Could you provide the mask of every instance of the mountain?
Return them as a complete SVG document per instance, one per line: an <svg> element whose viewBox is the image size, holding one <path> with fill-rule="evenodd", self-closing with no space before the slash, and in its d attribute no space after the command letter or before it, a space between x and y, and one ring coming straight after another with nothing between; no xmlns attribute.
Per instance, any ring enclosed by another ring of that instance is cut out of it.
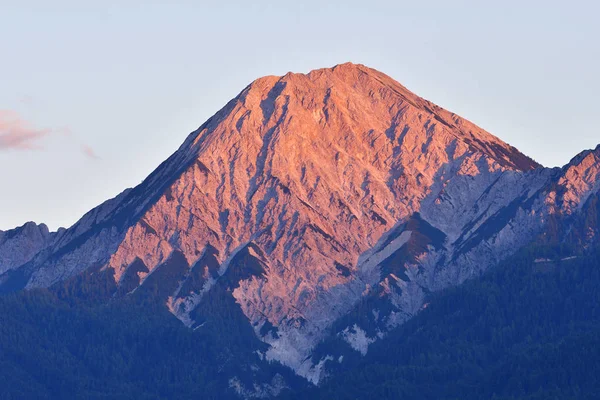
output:
<svg viewBox="0 0 600 400"><path fill-rule="evenodd" d="M355 355L367 355L372 344L385 339L407 321L421 312L438 292L484 274L536 240L556 247L567 241L582 254L592 247L598 231L596 217L599 185L599 148L581 153L563 168L547 169L476 125L415 95L390 77L367 67L348 63L303 74L263 77L251 84L186 139L180 148L139 185L94 208L73 226L54 235L15 261L0 265L0 291L49 289L63 301L106 304L132 304L171 313L193 332L235 330L234 343L247 343L243 359L264 377L258 384L233 374L226 383L245 398L291 385L286 367L315 385L336 372ZM273 374L265 373L273 362L286 368ZM244 374L232 367L227 373ZM7 257L0 246L0 261Z"/></svg>

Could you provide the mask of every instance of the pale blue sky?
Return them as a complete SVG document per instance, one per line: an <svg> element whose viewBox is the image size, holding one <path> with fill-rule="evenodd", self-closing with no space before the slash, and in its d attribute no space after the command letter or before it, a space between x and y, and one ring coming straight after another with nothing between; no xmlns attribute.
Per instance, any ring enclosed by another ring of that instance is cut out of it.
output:
<svg viewBox="0 0 600 400"><path fill-rule="evenodd" d="M562 165L581 150L600 144L600 132L596 122L600 76L600 29L597 20L600 8L595 1L351 1L253 1L105 1L100 2L0 0L0 128L14 133L0 142L0 229L10 228L29 220L47 223L52 229L73 224L83 213L126 188L137 184L182 143L183 139L255 78L289 71L303 72L348 61L362 63L390 75L416 93L480 125L547 166Z"/></svg>

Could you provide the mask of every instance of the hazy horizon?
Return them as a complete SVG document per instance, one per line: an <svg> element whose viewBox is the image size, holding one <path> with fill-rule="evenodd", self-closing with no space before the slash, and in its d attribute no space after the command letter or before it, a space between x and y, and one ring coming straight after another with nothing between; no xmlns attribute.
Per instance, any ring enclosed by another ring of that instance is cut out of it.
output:
<svg viewBox="0 0 600 400"><path fill-rule="evenodd" d="M347 62L360 63L391 76L413 92L477 124L547 167L562 166L578 153L600 143L593 119L600 82L596 72L600 66L600 51L595 41L600 32L593 19L600 7L594 3L581 1L567 5L556 2L505 3L485 6L474 2L417 4L383 1L362 5L357 2L332 2L324 6L312 1L296 4L242 3L196 5L191 2L164 5L159 2L106 2L97 6L68 1L56 1L50 6L37 0L2 6L1 27L4 61L1 70L7 78L0 96L0 166L5 172L0 179L5 195L0 198L0 229L7 230L31 220L48 225L53 230L69 226L95 206L142 181L161 162L174 152L188 135L256 78L267 75L283 75L288 71L303 72Z"/></svg>

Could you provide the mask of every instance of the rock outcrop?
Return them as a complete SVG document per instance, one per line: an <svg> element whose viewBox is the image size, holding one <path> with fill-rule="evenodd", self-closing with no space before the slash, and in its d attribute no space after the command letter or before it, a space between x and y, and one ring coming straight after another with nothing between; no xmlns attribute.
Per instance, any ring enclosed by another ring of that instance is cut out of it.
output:
<svg viewBox="0 0 600 400"><path fill-rule="evenodd" d="M0 275L8 271L21 266L32 259L38 253L50 245L57 235L57 233L51 233L45 224L37 224L33 222L28 222L21 226L7 231L0 231Z"/></svg>

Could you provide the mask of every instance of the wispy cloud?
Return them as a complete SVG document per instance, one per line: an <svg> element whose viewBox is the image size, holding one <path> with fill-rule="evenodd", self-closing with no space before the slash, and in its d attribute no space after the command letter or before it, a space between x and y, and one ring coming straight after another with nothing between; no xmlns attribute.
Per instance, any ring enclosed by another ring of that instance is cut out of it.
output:
<svg viewBox="0 0 600 400"><path fill-rule="evenodd" d="M18 150L34 150L44 148L40 141L49 134L53 132L52 129L40 129L32 127L31 124L24 120L15 112L8 110L0 110L0 150L7 150L11 149Z"/></svg>
<svg viewBox="0 0 600 400"><path fill-rule="evenodd" d="M95 153L94 149L87 145L84 144L80 146L83 152L89 159L97 160L101 158Z"/></svg>
<svg viewBox="0 0 600 400"><path fill-rule="evenodd" d="M68 127L52 128L41 129L33 127L31 123L23 119L20 115L13 111L9 110L0 110L0 151L7 150L37 150L45 148L42 142L47 135L63 135L66 140L80 147L81 152L90 159L99 160L100 158L91 146L81 143Z"/></svg>

